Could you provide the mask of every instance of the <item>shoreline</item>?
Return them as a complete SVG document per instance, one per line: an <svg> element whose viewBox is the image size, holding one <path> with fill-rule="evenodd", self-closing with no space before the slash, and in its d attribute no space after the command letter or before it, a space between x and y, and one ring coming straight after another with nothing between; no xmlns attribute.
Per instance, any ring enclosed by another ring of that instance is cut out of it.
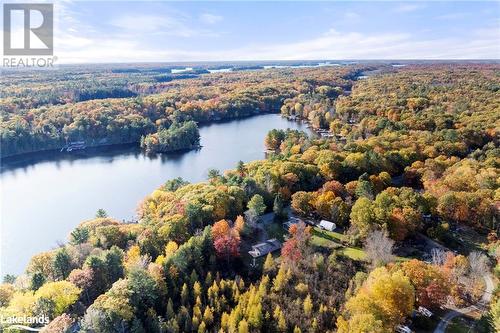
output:
<svg viewBox="0 0 500 333"><path fill-rule="evenodd" d="M264 148L263 138L268 131L274 128L303 130L309 132L304 126L286 119L277 114L263 115L221 124L213 124L202 129L201 133L203 149L146 156L136 144L108 146L93 148L68 154L59 152L31 154L27 156L17 157L15 162L3 165L0 175L5 195L4 206L4 233L13 235L12 242L4 245L5 262L2 262L2 271L16 274L25 268L24 264L33 254L49 249L59 241L67 239L67 234L80 222L93 216L97 208L104 208L112 216L119 220L131 220L135 216L137 204L168 179L180 177L192 183L206 181L208 168L227 170L234 167L239 160L250 161L265 159L264 155L258 147ZM19 248L15 243L16 235L22 234L22 230L30 230L23 240L31 245ZM22 204L22 198L29 198L29 205ZM14 256L18 256L19 260L13 261ZM37 216L31 215L34 210ZM22 206L30 209L17 208Z"/></svg>
<svg viewBox="0 0 500 333"><path fill-rule="evenodd" d="M187 152L199 150L203 148L202 144L192 149L179 150L149 155L140 148L140 142L124 142L126 143L105 144L94 146L89 146L84 149L71 152L60 152L60 149L49 149L14 155L0 158L0 174L10 170L25 166L26 164L33 165L44 162L49 162L55 159L68 160L87 159L102 156L108 156L110 153L117 156L128 153L143 154L151 158L158 157L164 157L181 155ZM295 123L301 123L301 120L291 120L279 113L271 112L266 112L247 116L239 118L226 119L215 121L199 123L200 129L214 125L221 124L226 124L266 115L275 115L287 121ZM308 128L311 134L318 135L312 128Z"/></svg>
<svg viewBox="0 0 500 333"><path fill-rule="evenodd" d="M84 149L76 150L72 152L61 152L62 147L38 150L23 153L13 154L6 156L0 155L0 171L4 163L20 162L23 160L28 160L31 158L36 158L37 155L58 153L62 156L69 156L73 155L76 156L80 153L95 149L99 150L109 148L125 146L133 147L135 144L139 148L140 141L129 141L131 142L126 142L105 144L89 145ZM261 112L234 118L226 118L202 122L196 122L199 128L210 126L216 124L223 124L259 116L273 114L281 116L279 110L276 112ZM180 151L171 151L163 154L175 153ZM282 117L290 121L294 121L283 116Z"/></svg>

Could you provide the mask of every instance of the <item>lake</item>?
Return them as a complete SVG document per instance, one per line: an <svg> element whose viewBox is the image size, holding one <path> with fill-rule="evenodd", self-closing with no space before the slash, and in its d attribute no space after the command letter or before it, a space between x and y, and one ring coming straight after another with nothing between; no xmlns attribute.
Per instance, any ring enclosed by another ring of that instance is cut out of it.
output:
<svg viewBox="0 0 500 333"><path fill-rule="evenodd" d="M69 154L56 152L38 153L19 159L2 162L0 173L0 236L0 275L22 273L32 255L54 248L66 241L69 233L82 221L93 218L99 208L105 209L109 216L122 220L131 220L135 218L135 209L140 201L167 180L177 177L193 182L205 180L209 168L223 170L235 167L238 160L249 161L264 158L264 138L267 132L274 128L307 130L305 125L287 120L275 114L266 114L248 118L203 126L200 130L202 148L195 151L151 157L144 154L135 146L106 147Z"/></svg>

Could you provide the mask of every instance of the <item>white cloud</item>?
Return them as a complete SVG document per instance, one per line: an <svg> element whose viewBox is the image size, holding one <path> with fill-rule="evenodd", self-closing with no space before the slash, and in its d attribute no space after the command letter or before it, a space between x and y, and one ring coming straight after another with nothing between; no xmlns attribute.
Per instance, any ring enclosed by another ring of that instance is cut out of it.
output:
<svg viewBox="0 0 500 333"><path fill-rule="evenodd" d="M263 59L327 59L354 58L363 56L370 57L378 57L383 54L388 46L399 43L409 38L408 34L393 33L387 34L367 35L356 32L342 33L332 29L318 37L308 40L286 44L281 44L264 47L255 47L253 53L260 53L258 58Z"/></svg>
<svg viewBox="0 0 500 333"><path fill-rule="evenodd" d="M447 13L449 14L445 14L437 16L436 19L441 20L455 20L465 18L467 15L467 13Z"/></svg>
<svg viewBox="0 0 500 333"><path fill-rule="evenodd" d="M79 15L73 12L67 2L59 3L55 7L58 18L55 33L55 51L60 63L103 62L129 62L225 60L269 60L276 59L289 60L312 59L500 59L500 45L499 20L492 23L489 27L475 30L459 36L446 38L420 37L411 34L394 31L385 33L329 30L308 39L297 39L291 42L247 43L242 39L235 46L217 45L218 38L213 38L209 50L193 44L184 48L173 48L164 42L152 43L143 37L147 35L169 36L173 38L190 38L219 36L216 32L208 29L196 27L195 23L203 22L208 25L220 22L223 18L213 14L206 13L199 16L198 20L179 12L172 12L167 15L126 15L112 19L109 23L114 29L104 32L76 19ZM410 11L420 9L422 5L409 3L396 8L401 11ZM343 19L359 19L358 13L346 12ZM165 40L158 36L159 41ZM426 33L421 35L433 36Z"/></svg>
<svg viewBox="0 0 500 333"><path fill-rule="evenodd" d="M412 12L423 8L425 6L423 6L419 4L411 3L406 3L408 4L403 4L398 6L395 8L394 9L395 12L403 13Z"/></svg>
<svg viewBox="0 0 500 333"><path fill-rule="evenodd" d="M315 39L299 43L284 45L278 45L268 50L271 55L274 51L277 55L282 48L287 51L281 55L290 59L398 59L457 59L500 58L500 36L491 30L474 32L470 37L429 39L418 40L411 35L398 33L380 34L340 33L335 31L331 31Z"/></svg>
<svg viewBox="0 0 500 333"><path fill-rule="evenodd" d="M181 13L173 13L169 15L132 15L130 14L117 17L110 20L109 24L118 29L119 29L120 33L127 35L131 38L135 36L141 37L145 34L154 35L161 35L187 38L204 36L205 37L218 37L220 34L209 29L193 28L192 21L189 16L186 16ZM211 17L212 22L215 22L216 18L215 17Z"/></svg>
<svg viewBox="0 0 500 333"><path fill-rule="evenodd" d="M183 22L177 18L170 16L144 15L124 15L111 19L109 23L116 28L118 28L122 33L135 35L140 34L162 34L180 37L190 37L196 35L196 31L190 28Z"/></svg>
<svg viewBox="0 0 500 333"><path fill-rule="evenodd" d="M200 15L200 19L203 23L210 24L214 24L219 22L224 18L221 16L208 13L205 13Z"/></svg>
<svg viewBox="0 0 500 333"><path fill-rule="evenodd" d="M359 13L351 12L347 12L343 14L343 19L348 22L357 21L361 19L361 15L357 14Z"/></svg>
<svg viewBox="0 0 500 333"><path fill-rule="evenodd" d="M343 33L332 29L315 38L289 43L281 43L261 45L248 45L237 48L229 48L212 51L160 48L149 48L142 45L138 41L110 39L95 40L79 48L69 49L60 53L59 59L64 62L137 62L160 61L193 61L210 60L214 61L229 60L270 60L275 59L284 60L321 59L496 59L500 58L500 38L493 28L474 31L469 37L453 38L425 39L417 40L412 35L404 33L381 33L364 34L356 32Z"/></svg>

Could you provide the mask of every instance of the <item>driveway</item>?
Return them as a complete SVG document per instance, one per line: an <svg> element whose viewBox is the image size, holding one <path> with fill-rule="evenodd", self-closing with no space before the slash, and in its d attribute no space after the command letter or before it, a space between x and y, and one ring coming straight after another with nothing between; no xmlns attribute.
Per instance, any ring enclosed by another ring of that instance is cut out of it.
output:
<svg viewBox="0 0 500 333"><path fill-rule="evenodd" d="M492 293L494 288L494 284L492 280L490 274L482 276L485 281L486 288L480 301L475 305L455 310L451 310L445 314L439 323L433 333L445 333L447 327L450 322L455 318L460 316L465 315L475 310L481 309L482 307L487 305L491 301Z"/></svg>

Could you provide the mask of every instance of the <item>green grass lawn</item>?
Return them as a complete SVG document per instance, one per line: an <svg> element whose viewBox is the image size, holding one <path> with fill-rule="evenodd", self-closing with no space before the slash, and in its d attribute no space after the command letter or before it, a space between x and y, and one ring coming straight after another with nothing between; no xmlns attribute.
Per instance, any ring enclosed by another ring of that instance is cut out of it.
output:
<svg viewBox="0 0 500 333"><path fill-rule="evenodd" d="M327 248L331 250L336 250L338 254L349 258L356 261L365 261L366 255L365 251L361 248L346 246L343 244L347 237L339 232L323 230L316 227L312 229L311 242L312 246ZM284 236L288 233L283 228L281 223L270 223L265 226L265 228L269 238L276 238L281 241L284 242ZM409 260L409 258L397 257L395 261L404 261Z"/></svg>
<svg viewBox="0 0 500 333"><path fill-rule="evenodd" d="M364 250L358 248L348 247L344 247L344 248L340 250L340 253L346 257L356 261L364 261L366 256L366 254Z"/></svg>
<svg viewBox="0 0 500 333"><path fill-rule="evenodd" d="M337 248L342 247L342 245L336 242L326 238L319 236L313 235L311 238L311 244L315 246L331 248Z"/></svg>
<svg viewBox="0 0 500 333"><path fill-rule="evenodd" d="M312 236L316 236L333 241L341 242L345 240L345 235L342 234L337 232L324 230L323 230L316 227L312 229Z"/></svg>
<svg viewBox="0 0 500 333"><path fill-rule="evenodd" d="M342 244L346 237L346 236L338 232L322 230L318 228L313 228L311 241L313 245L333 249L337 249L338 254L342 255L356 261L364 261L366 257L365 251L361 248L346 246ZM399 262L410 260L410 258L400 257L396 257L396 261Z"/></svg>
<svg viewBox="0 0 500 333"><path fill-rule="evenodd" d="M311 241L313 245L322 247L326 247L332 249L337 249L338 253L349 258L353 260L360 261L364 261L366 254L362 249L353 247L347 247L341 244L345 239L345 235L337 232L332 231L322 230L318 228L313 228Z"/></svg>

